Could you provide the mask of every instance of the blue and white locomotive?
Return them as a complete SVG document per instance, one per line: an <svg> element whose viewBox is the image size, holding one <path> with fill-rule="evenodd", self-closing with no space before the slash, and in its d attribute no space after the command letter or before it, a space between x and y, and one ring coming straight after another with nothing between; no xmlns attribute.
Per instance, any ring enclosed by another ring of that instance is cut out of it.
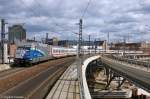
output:
<svg viewBox="0 0 150 99"><path fill-rule="evenodd" d="M32 63L37 63L43 61L49 60L50 59L63 57L67 56L74 55L77 53L77 50L73 48L69 48L63 47L53 46L45 44L37 43L27 43L20 45L17 47L16 54L14 62L16 64Z"/></svg>

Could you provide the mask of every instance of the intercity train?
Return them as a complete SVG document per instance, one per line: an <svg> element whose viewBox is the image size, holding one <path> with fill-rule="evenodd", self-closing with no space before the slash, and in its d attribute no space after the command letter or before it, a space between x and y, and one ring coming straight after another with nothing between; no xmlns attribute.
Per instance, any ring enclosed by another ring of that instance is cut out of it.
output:
<svg viewBox="0 0 150 99"><path fill-rule="evenodd" d="M19 45L16 50L16 53L14 61L15 64L25 64L26 62L26 64L30 63L28 64L38 63L44 61L46 61L50 59L59 58L63 57L76 55L77 51L75 48L70 48L57 46L53 46L45 44L39 43L27 43L25 44Z"/></svg>

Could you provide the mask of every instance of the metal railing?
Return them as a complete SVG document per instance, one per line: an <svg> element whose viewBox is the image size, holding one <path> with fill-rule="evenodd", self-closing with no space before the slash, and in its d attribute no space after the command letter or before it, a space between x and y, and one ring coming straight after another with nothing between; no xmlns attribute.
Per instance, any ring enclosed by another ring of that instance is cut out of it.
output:
<svg viewBox="0 0 150 99"><path fill-rule="evenodd" d="M150 62L149 61L145 61L137 59L131 59L119 56L107 55L106 57L110 58L117 61L126 63L136 66L144 67L147 68L147 72L150 68Z"/></svg>

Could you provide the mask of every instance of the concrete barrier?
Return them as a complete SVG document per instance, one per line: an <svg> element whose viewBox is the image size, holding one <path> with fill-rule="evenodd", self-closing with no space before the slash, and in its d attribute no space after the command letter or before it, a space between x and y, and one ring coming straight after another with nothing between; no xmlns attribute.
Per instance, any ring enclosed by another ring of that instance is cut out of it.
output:
<svg viewBox="0 0 150 99"><path fill-rule="evenodd" d="M84 98L85 99L91 99L91 97L88 87L86 77L86 69L89 63L91 63L93 61L98 59L99 57L100 59L100 55L96 56L93 56L89 58L88 58L83 62L82 69L82 74L81 72L82 75L81 88L83 92L82 91L82 95L85 95L83 96Z"/></svg>

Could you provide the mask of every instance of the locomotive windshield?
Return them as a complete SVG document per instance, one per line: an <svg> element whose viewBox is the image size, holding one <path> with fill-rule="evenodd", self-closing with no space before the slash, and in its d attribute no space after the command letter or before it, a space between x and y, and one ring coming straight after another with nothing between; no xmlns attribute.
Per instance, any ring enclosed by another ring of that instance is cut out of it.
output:
<svg viewBox="0 0 150 99"><path fill-rule="evenodd" d="M30 50L31 48L32 47L20 46L16 49L19 50Z"/></svg>

